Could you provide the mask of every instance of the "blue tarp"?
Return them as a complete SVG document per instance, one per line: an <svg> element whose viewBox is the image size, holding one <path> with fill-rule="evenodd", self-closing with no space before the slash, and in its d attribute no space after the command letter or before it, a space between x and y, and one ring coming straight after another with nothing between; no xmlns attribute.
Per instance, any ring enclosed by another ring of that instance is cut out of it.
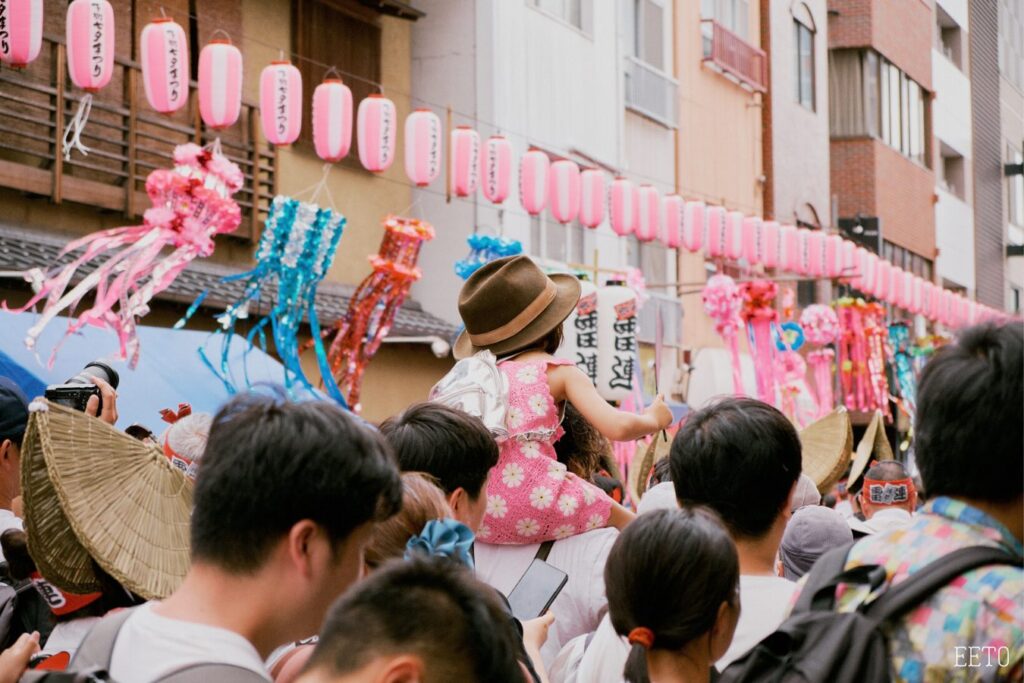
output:
<svg viewBox="0 0 1024 683"><path fill-rule="evenodd" d="M226 387L201 360L197 350L210 340L210 332L139 326L138 333L141 344L140 360L135 370L129 370L123 361L113 360L117 352L117 338L110 330L87 328L80 334L66 341L58 354L53 368L46 367L50 352L63 335L66 319L58 319L45 330L37 345L38 356L23 345L25 334L37 318L30 312L16 315L0 311L0 376L9 377L21 387L29 398L42 395L46 385L62 383L79 372L88 362L99 360L113 367L120 375L118 394L119 427L141 423L158 433L164 428L159 412L163 408L176 409L180 402L191 403L194 412L214 412L230 395ZM229 367L235 374L237 386L244 387L241 358L248 350L247 365L250 381L283 383L283 367L279 362L235 336L229 355ZM217 364L220 357L220 336L206 347L208 356Z"/></svg>

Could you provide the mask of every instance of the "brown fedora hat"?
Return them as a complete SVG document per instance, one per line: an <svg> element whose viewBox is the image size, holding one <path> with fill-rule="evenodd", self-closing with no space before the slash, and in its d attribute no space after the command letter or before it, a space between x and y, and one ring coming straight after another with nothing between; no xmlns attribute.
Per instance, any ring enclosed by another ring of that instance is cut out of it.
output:
<svg viewBox="0 0 1024 683"><path fill-rule="evenodd" d="M528 256L519 255L498 259L487 263L470 276L460 292L458 306L465 328L453 347L453 353L456 359L466 358L482 350L488 350L498 356L525 349L539 341L564 321L574 309L580 297L581 285L576 277L566 274L546 275Z"/></svg>

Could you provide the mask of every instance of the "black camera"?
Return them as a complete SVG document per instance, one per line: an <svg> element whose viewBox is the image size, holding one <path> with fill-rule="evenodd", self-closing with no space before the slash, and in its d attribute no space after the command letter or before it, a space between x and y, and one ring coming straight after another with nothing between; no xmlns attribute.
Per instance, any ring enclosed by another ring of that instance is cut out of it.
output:
<svg viewBox="0 0 1024 683"><path fill-rule="evenodd" d="M99 387L92 383L89 377L96 377L105 381L116 390L119 383L119 374L109 366L101 362L95 361L86 365L82 371L62 384L51 385L46 388L44 397L52 402L84 412L86 408L89 397L93 395L99 397L100 402L97 412L98 416L102 411L102 398Z"/></svg>

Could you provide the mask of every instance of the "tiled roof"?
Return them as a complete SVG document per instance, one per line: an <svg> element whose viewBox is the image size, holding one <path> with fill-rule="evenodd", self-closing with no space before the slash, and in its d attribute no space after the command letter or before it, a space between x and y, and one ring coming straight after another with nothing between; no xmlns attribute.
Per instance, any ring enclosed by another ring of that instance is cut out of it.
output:
<svg viewBox="0 0 1024 683"><path fill-rule="evenodd" d="M238 299L244 290L244 282L221 283L219 278L240 273L241 269L198 260L188 266L158 298L188 304L195 300L203 290L210 290L202 306L216 311L224 309L228 304ZM0 271L21 271L36 267L46 267L54 264L61 249L71 238L28 231L0 225ZM423 311L419 303L407 298L398 313L388 336L419 337L436 336L450 341L457 330L452 324ZM354 286L324 281L318 289L316 304L321 324L328 325L338 319L347 309ZM276 286L271 286L260 300L260 313L269 310L276 294ZM82 276L87 275L94 267L87 264L77 271ZM65 257L60 263L70 262L71 257Z"/></svg>

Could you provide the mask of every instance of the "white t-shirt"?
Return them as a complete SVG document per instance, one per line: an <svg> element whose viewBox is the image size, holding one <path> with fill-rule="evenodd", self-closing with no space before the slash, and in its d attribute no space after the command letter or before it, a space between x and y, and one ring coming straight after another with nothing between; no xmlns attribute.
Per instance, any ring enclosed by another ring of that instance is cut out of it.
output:
<svg viewBox="0 0 1024 683"><path fill-rule="evenodd" d="M779 577L740 575L741 615L731 644L724 656L714 665L720 670L744 655L768 635L775 631L787 614L790 600L796 587L795 583ZM571 676L563 678L561 683L620 683L630 648L626 640L616 634L607 615L601 623L578 664L570 660L582 651L579 640L569 644L559 661L558 671L574 672Z"/></svg>
<svg viewBox="0 0 1024 683"><path fill-rule="evenodd" d="M912 514L902 508L879 509L870 519L862 521L854 517L849 517L847 521L852 530L864 534L872 534L907 527L913 520Z"/></svg>
<svg viewBox="0 0 1024 683"><path fill-rule="evenodd" d="M46 646L42 649L41 654L49 656L55 655L61 652L66 652L72 659L84 638L94 625L101 620L101 617L85 617L56 624L46 642Z"/></svg>
<svg viewBox="0 0 1024 683"><path fill-rule="evenodd" d="M591 531L554 542L546 562L568 574L567 583L550 608L556 619L548 631L548 639L540 651L546 667L550 664L564 643L576 636L594 631L607 611L607 602L604 585L604 569L609 552L619 532L611 527ZM537 554L540 544L519 546L478 543L475 547L475 564L478 578L507 596L515 586Z"/></svg>
<svg viewBox="0 0 1024 683"><path fill-rule="evenodd" d="M0 509L0 534L9 529L23 530L23 521L15 515L10 509ZM5 561L2 551L0 548L0 561Z"/></svg>
<svg viewBox="0 0 1024 683"><path fill-rule="evenodd" d="M156 614L152 609L155 603L151 602L138 607L126 621L118 634L112 655L110 673L112 680L149 683L188 666L201 663L227 664L248 669L263 676L266 681L271 680L258 653L251 643L237 633L217 627L174 619Z"/></svg>

